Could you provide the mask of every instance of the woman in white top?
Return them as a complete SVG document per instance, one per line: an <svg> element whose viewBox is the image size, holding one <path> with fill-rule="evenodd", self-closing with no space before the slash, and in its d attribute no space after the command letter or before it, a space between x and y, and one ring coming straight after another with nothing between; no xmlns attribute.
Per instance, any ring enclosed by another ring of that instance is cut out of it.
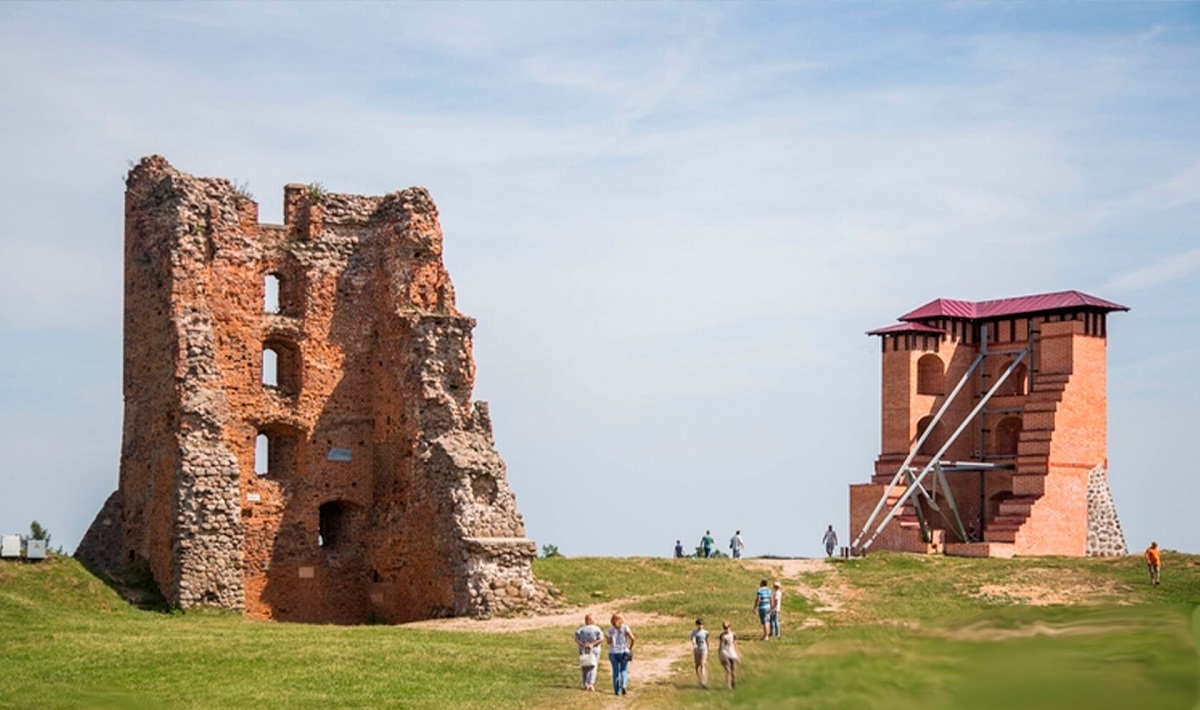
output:
<svg viewBox="0 0 1200 710"><path fill-rule="evenodd" d="M781 633L779 617L781 609L782 595L781 583L774 582L769 615L769 621L770 635L779 638Z"/></svg>
<svg viewBox="0 0 1200 710"><path fill-rule="evenodd" d="M625 623L621 614L612 614L611 625L606 634L606 640L609 646L609 656L612 667L613 685L615 695L625 695L627 690L628 676L628 667L632 657L632 651L635 641L635 637L632 631Z"/></svg>
<svg viewBox="0 0 1200 710"><path fill-rule="evenodd" d="M582 678L583 690L593 691L596 677L601 649L601 644L604 634L600 627L595 624L592 614L585 615L584 624L577 629L574 637L577 644Z"/></svg>
<svg viewBox="0 0 1200 710"><path fill-rule="evenodd" d="M735 635L731 630L729 621L724 621L722 626L723 630L719 637L719 656L726 673L728 688L732 689L736 687L736 665L741 658L737 648Z"/></svg>

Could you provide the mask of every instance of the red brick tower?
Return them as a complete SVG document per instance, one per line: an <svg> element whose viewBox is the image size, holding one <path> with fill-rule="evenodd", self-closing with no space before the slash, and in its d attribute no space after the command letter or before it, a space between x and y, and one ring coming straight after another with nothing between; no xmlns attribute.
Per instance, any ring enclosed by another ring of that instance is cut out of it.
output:
<svg viewBox="0 0 1200 710"><path fill-rule="evenodd" d="M1075 291L978 302L938 299L900 317L901 323L869 332L880 337L882 352L882 448L870 483L850 485L850 520L857 547L987 556L1125 554L1125 544L1107 486L1106 421L1106 314L1129 308ZM910 484L924 473L919 489Z"/></svg>
<svg viewBox="0 0 1200 710"><path fill-rule="evenodd" d="M327 193L317 185L285 187L284 225L259 224L257 203L224 179L193 177L153 155L130 170L126 195L124 432L119 486L81 542L77 556L102 571L144 563L169 601L183 607L206 604L241 610L252 616L294 621L357 623L377 618L394 622L445 615L482 614L537 603L545 593L531 576L534 541L528 540L492 436L486 404L471 401L474 373L470 334L475 322L455 308L453 287L442 262L442 235L435 204L422 187L376 197Z"/></svg>

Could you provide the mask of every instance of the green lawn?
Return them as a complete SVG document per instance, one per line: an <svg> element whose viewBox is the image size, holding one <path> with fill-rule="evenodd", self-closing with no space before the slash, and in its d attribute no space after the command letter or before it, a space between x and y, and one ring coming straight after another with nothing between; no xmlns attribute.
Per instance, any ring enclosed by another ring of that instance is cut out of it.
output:
<svg viewBox="0 0 1200 710"><path fill-rule="evenodd" d="M1200 558L1166 553L1162 587L1149 587L1139 558L1108 560L1056 559L978 560L881 554L841 562L793 581L843 598L841 612L818 611L818 601L793 593L786 597L784 639L767 643L756 641L751 599L762 573L731 560L589 559L538 560L535 572L560 588L571 605L620 603L621 609L679 617L679 621L637 628L640 641L660 645L685 639L695 615L707 616L713 629L726 617L739 632L745 661L737 691L695 689L689 662L680 660L669 680L651 687L637 684L638 661L633 664L634 688L623 704L630 707L899 708L1194 708L1200 675L1193 610L1200 604ZM0 708L485 708L600 708L613 698L607 694L586 695L577 690L569 626L498 635L377 626L349 627L262 623L215 611L170 614L133 609L69 558L56 557L42 564L0 563ZM1037 606L1024 602L1035 591L1043 604L1061 594L1065 603ZM597 688L608 683L605 669Z"/></svg>

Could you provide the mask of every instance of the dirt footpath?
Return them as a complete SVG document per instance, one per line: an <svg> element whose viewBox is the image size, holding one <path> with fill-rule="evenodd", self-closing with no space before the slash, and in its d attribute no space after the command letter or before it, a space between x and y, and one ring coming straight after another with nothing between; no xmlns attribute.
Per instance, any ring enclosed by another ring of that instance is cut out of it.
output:
<svg viewBox="0 0 1200 710"><path fill-rule="evenodd" d="M603 628L607 626L612 613L644 600L673 594L666 594L627 598L602 602L585 607L578 607L531 616L479 619L463 617L444 619L436 619L407 623L404 627L438 630L469 631L487 633L515 633L539 629L559 627L573 629L582 624L586 615L592 614L597 624ZM673 623L680 620L676 617L632 611L622 611L625 620L633 629L649 624Z"/></svg>
<svg viewBox="0 0 1200 710"><path fill-rule="evenodd" d="M403 625L409 628L490 633L511 633L550 628L561 628L564 632L564 643L569 643L573 630L581 624L587 614L592 614L597 624L605 628L613 611L623 609L643 600L676 594L672 593L607 601L587 606L523 617L481 619L461 618L424 620ZM783 580L785 590L815 601L818 605L815 610L820 613L838 613L844 610L844 602L853 595L851 588L831 574L819 588L806 585L799 578L800 574L829 572L833 567L823 559L762 559L764 560L742 560L747 569L761 570L770 577ZM670 679L673 665L690 657L690 647L685 639L677 643L662 644L638 643L633 678L637 686L661 683ZM691 619L633 611L621 612L632 629L649 625L676 623L690 628ZM613 698L604 707L620 707L625 706L626 698ZM804 626L818 626L823 623L818 618L805 619ZM598 681L597 692L603 692L606 686Z"/></svg>
<svg viewBox="0 0 1200 710"><path fill-rule="evenodd" d="M746 566L751 569L761 569L770 576L782 580L785 591L798 594L815 603L814 611L818 613L843 613L847 604L857 596L856 590L849 586L836 572L836 567L823 559L761 559L747 561ZM821 587L811 587L798 578L806 573L828 573ZM807 618L803 626L820 626L823 622L815 618Z"/></svg>

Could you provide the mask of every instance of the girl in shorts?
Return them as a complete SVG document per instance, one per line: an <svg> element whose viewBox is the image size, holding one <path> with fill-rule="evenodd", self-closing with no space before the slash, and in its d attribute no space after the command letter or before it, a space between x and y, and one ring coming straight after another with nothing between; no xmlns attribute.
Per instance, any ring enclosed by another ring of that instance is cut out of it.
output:
<svg viewBox="0 0 1200 710"><path fill-rule="evenodd" d="M740 655L737 648L735 635L732 631L728 621L724 621L722 626L723 630L719 638L719 655L722 665L726 671L727 687L731 689L736 688L736 666L740 659Z"/></svg>
<svg viewBox="0 0 1200 710"><path fill-rule="evenodd" d="M707 689L707 679L708 632L704 627L703 618L696 618L696 628L691 633L691 640L696 674L701 688Z"/></svg>

